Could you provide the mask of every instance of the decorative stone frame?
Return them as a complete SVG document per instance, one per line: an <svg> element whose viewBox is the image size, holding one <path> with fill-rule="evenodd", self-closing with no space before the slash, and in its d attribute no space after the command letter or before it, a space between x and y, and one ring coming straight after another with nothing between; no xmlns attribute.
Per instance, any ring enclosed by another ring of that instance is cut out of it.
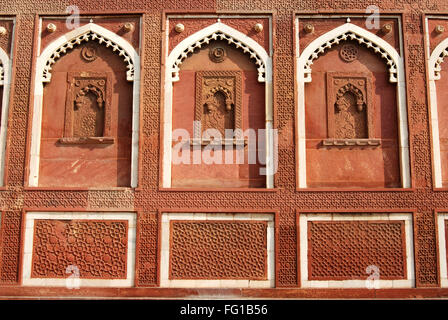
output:
<svg viewBox="0 0 448 320"><path fill-rule="evenodd" d="M328 138L322 141L323 146L333 146L337 147L344 146L377 146L381 143L379 139L374 139L373 121L374 107L374 102L372 98L372 80L369 74L363 73L329 72L326 73L327 87L327 110ZM336 85L335 81L340 81L351 87L342 93L349 91L358 96L357 99L357 103L363 108L366 115L367 138L345 139L336 138L335 128L334 109L335 104L343 88L340 84ZM356 81L362 81L362 84L352 84Z"/></svg>
<svg viewBox="0 0 448 320"><path fill-rule="evenodd" d="M11 86L12 60L4 50L0 47L0 84L3 88L2 105L1 115L0 132L0 186L4 186L5 157L6 155L6 143L8 120L9 108L10 86Z"/></svg>
<svg viewBox="0 0 448 320"><path fill-rule="evenodd" d="M68 220L102 220L106 221L113 220L125 220L128 222L127 261L127 275L126 279L80 279L80 287L131 287L134 285L135 269L135 245L136 241L137 215L135 212L26 212L24 220L25 225L24 232L24 238L22 274L22 285L27 286L66 286L66 279L54 278L31 278L34 231L34 220L43 219ZM67 278L70 276L67 273Z"/></svg>
<svg viewBox="0 0 448 320"><path fill-rule="evenodd" d="M300 256L298 260L300 264L301 287L306 288L366 288L366 281L364 280L308 280L308 221L343 221L347 222L352 221L382 221L386 222L391 220L404 222L405 240L406 279L393 280L381 279L377 280L380 288L411 288L415 286L414 253L413 212L374 212L370 213L366 212L337 212L333 213L323 212L304 212L299 214L298 219L299 231L300 237L298 241ZM366 280L368 279L369 274L366 273Z"/></svg>
<svg viewBox="0 0 448 320"><path fill-rule="evenodd" d="M306 166L305 93L305 84L311 81L311 66L314 60L316 59L328 49L335 45L347 40L355 40L369 48L381 56L389 67L390 76L389 81L397 85L398 130L399 138L399 150L401 181L402 188L411 188L408 133L405 79L403 58L398 53L395 48L384 40L372 33L362 28L348 22L320 36L314 40L300 53L298 44L296 48L297 84L297 92L298 112L296 126L298 141L297 155L298 165L298 188L307 188ZM297 39L296 43L299 43L299 33L298 24L299 18L296 18L296 35Z"/></svg>
<svg viewBox="0 0 448 320"><path fill-rule="evenodd" d="M187 212L167 212L161 211L161 220L160 237L161 241L160 252L160 287L169 287L208 288L212 287L217 288L270 288L275 287L275 230L274 221L276 216L271 213L254 213L250 214L246 213L207 213L203 212L199 213ZM231 221L240 222L263 221L267 222L267 280L206 280L180 280L176 279L172 280L169 279L170 263L170 239L171 231L170 226L172 221Z"/></svg>
<svg viewBox="0 0 448 320"><path fill-rule="evenodd" d="M448 54L448 38L446 38L436 46L429 57L429 46L427 49L429 58L428 61L428 65L429 95L431 116L432 144L433 162L434 184L434 188L442 188L442 169L439 131L438 114L438 109L436 81L441 79L441 65ZM426 34L427 38L428 34Z"/></svg>
<svg viewBox="0 0 448 320"><path fill-rule="evenodd" d="M274 188L274 169L273 148L274 144L273 123L272 90L272 59L265 49L254 40L235 29L223 23L217 18L217 22L197 32L183 40L170 52L168 46L165 47L165 55L166 57L164 85L163 138L162 182L162 188L171 188L172 133L173 86L173 82L179 81L179 66L187 56L197 48L214 40L225 40L242 50L255 60L258 70L258 82L265 82L266 150L266 188ZM166 32L166 43L168 43L169 32ZM169 20L168 16L166 30L168 30Z"/></svg>
<svg viewBox="0 0 448 320"><path fill-rule="evenodd" d="M218 91L223 93L228 101L232 104L234 116L234 126L233 130L240 129L242 130L242 73L239 71L198 71L196 74L196 94L195 117L194 139L193 143L198 143L202 144L211 142L202 140L202 133L198 126L202 121L204 114L203 110L208 97L213 91ZM219 88L216 87L209 90L211 88L204 88L204 83L206 78L233 79L232 85L219 85ZM241 139L240 132L236 131L236 141L227 141L223 135L222 144L232 143L241 144ZM203 131L206 128L202 128Z"/></svg>
<svg viewBox="0 0 448 320"><path fill-rule="evenodd" d="M68 90L65 109L64 138L59 139L59 143L66 144L109 144L114 142L114 138L111 135L111 100L112 96L111 83L111 73L91 72L68 72L67 79L70 86ZM96 84L95 86L100 94L104 105L98 107L104 108L104 115L103 132L101 136L97 137L73 137L74 113L74 104L79 96L79 92L77 93L75 89L76 85L75 82L79 80L81 81L85 79L93 79L91 78L100 79L105 82L103 91Z"/></svg>
<svg viewBox="0 0 448 320"><path fill-rule="evenodd" d="M36 62L34 96L30 157L30 164L28 182L29 187L38 187L40 154L40 145L42 125L43 89L43 83L51 81L51 67L60 56L77 45L85 41L97 41L102 45L109 47L117 54L122 57L128 68L127 75L127 80L133 82L133 97L132 108L133 112L132 121L131 173L131 187L137 187L138 181L139 124L140 76L140 59L139 55L133 46L123 38L105 28L91 22L69 32L53 41L48 45L38 57Z"/></svg>

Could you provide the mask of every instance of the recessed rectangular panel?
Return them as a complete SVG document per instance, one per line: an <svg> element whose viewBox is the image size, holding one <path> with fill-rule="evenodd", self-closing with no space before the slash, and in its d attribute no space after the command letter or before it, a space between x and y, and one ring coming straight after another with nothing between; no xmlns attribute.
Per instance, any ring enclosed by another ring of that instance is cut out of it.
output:
<svg viewBox="0 0 448 320"><path fill-rule="evenodd" d="M39 219L34 221L34 235L31 278L67 278L67 267L76 266L79 270L80 277L86 279L127 279L127 265L128 221L124 220L105 221L97 220L69 220Z"/></svg>
<svg viewBox="0 0 448 320"><path fill-rule="evenodd" d="M171 234L170 239L170 270L169 279L234 279L267 280L267 221L177 221L173 220L170 227Z"/></svg>
<svg viewBox="0 0 448 320"><path fill-rule="evenodd" d="M380 272L380 277L385 280L400 279L406 279L406 259L405 226L404 221L308 221L308 280L345 280L366 279L366 268L370 266L376 266Z"/></svg>

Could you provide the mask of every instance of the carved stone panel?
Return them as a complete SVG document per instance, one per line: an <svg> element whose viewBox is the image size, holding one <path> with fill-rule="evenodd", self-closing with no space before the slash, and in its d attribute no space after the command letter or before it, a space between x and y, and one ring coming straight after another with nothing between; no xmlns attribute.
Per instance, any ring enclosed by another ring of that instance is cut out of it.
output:
<svg viewBox="0 0 448 320"><path fill-rule="evenodd" d="M372 94L372 82L370 74L356 73L327 72L327 111L328 139L324 140L323 145L379 145L380 141L372 138L374 134L373 127L373 116L374 108Z"/></svg>
<svg viewBox="0 0 448 320"><path fill-rule="evenodd" d="M208 129L214 129L220 132L223 139L225 138L225 129L242 129L242 73L239 71L200 71L196 73L196 93L195 116L195 138L200 140L204 131ZM202 129L197 128L199 123Z"/></svg>
<svg viewBox="0 0 448 320"><path fill-rule="evenodd" d="M170 256L169 279L234 279L267 280L267 221L240 222L223 220L207 221L191 221L173 220L170 227Z"/></svg>
<svg viewBox="0 0 448 320"><path fill-rule="evenodd" d="M31 278L67 278L66 268L71 265L76 266L79 270L81 278L92 279L125 279L127 275L127 264L128 222L124 220L105 221L95 220L42 220L35 220Z"/></svg>
<svg viewBox="0 0 448 320"><path fill-rule="evenodd" d="M366 279L366 268L371 265L375 265L380 269L381 279L403 279L407 278L406 260L405 221L392 221L316 221L308 222L308 274L309 280L343 280Z"/></svg>
<svg viewBox="0 0 448 320"><path fill-rule="evenodd" d="M92 72L68 72L68 84L66 98L65 123L64 126L64 138L60 139L61 143L112 143L114 139L110 137L111 133L111 75L108 73Z"/></svg>

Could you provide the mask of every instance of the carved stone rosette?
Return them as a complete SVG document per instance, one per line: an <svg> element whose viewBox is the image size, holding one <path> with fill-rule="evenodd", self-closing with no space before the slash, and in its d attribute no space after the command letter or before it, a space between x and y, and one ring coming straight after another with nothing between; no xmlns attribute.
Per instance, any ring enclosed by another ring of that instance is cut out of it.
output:
<svg viewBox="0 0 448 320"><path fill-rule="evenodd" d="M194 135L195 141L201 141L202 133L208 129L215 129L220 132L223 139L225 139L225 129L242 129L242 73L239 71L200 71L196 73L196 92L195 121ZM241 135L237 134L236 138L241 140Z"/></svg>
<svg viewBox="0 0 448 320"><path fill-rule="evenodd" d="M327 72L327 111L328 139L324 140L322 145L329 146L377 146L381 143L379 139L373 139L374 135L373 121L374 103L372 96L372 82L371 75L366 73L357 73Z"/></svg>
<svg viewBox="0 0 448 320"><path fill-rule="evenodd" d="M111 133L111 77L110 73L90 72L68 72L68 84L66 98L65 120L64 127L64 137L58 141L61 143L75 144L96 143L113 143L114 139L110 137Z"/></svg>

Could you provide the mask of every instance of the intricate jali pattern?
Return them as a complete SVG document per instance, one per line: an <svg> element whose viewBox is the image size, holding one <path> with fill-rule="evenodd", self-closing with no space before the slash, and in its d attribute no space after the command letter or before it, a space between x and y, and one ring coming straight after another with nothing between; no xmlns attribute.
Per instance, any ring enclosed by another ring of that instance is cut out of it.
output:
<svg viewBox="0 0 448 320"><path fill-rule="evenodd" d="M366 268L371 265L378 267L381 279L406 279L406 257L404 231L404 221L389 221L385 222L377 221L314 221L308 223L308 280L343 280L366 279L367 275Z"/></svg>
<svg viewBox="0 0 448 320"><path fill-rule="evenodd" d="M193 222L183 221L172 221L170 227L171 231L170 242L170 279L248 279L255 280L267 279L267 223L262 221L244 222L222 221Z"/></svg>
<svg viewBox="0 0 448 320"><path fill-rule="evenodd" d="M66 268L71 265L78 267L81 278L94 279L125 279L127 275L127 257L128 225L127 221L65 220L35 220L33 250L32 270L31 277L38 278L67 278Z"/></svg>

